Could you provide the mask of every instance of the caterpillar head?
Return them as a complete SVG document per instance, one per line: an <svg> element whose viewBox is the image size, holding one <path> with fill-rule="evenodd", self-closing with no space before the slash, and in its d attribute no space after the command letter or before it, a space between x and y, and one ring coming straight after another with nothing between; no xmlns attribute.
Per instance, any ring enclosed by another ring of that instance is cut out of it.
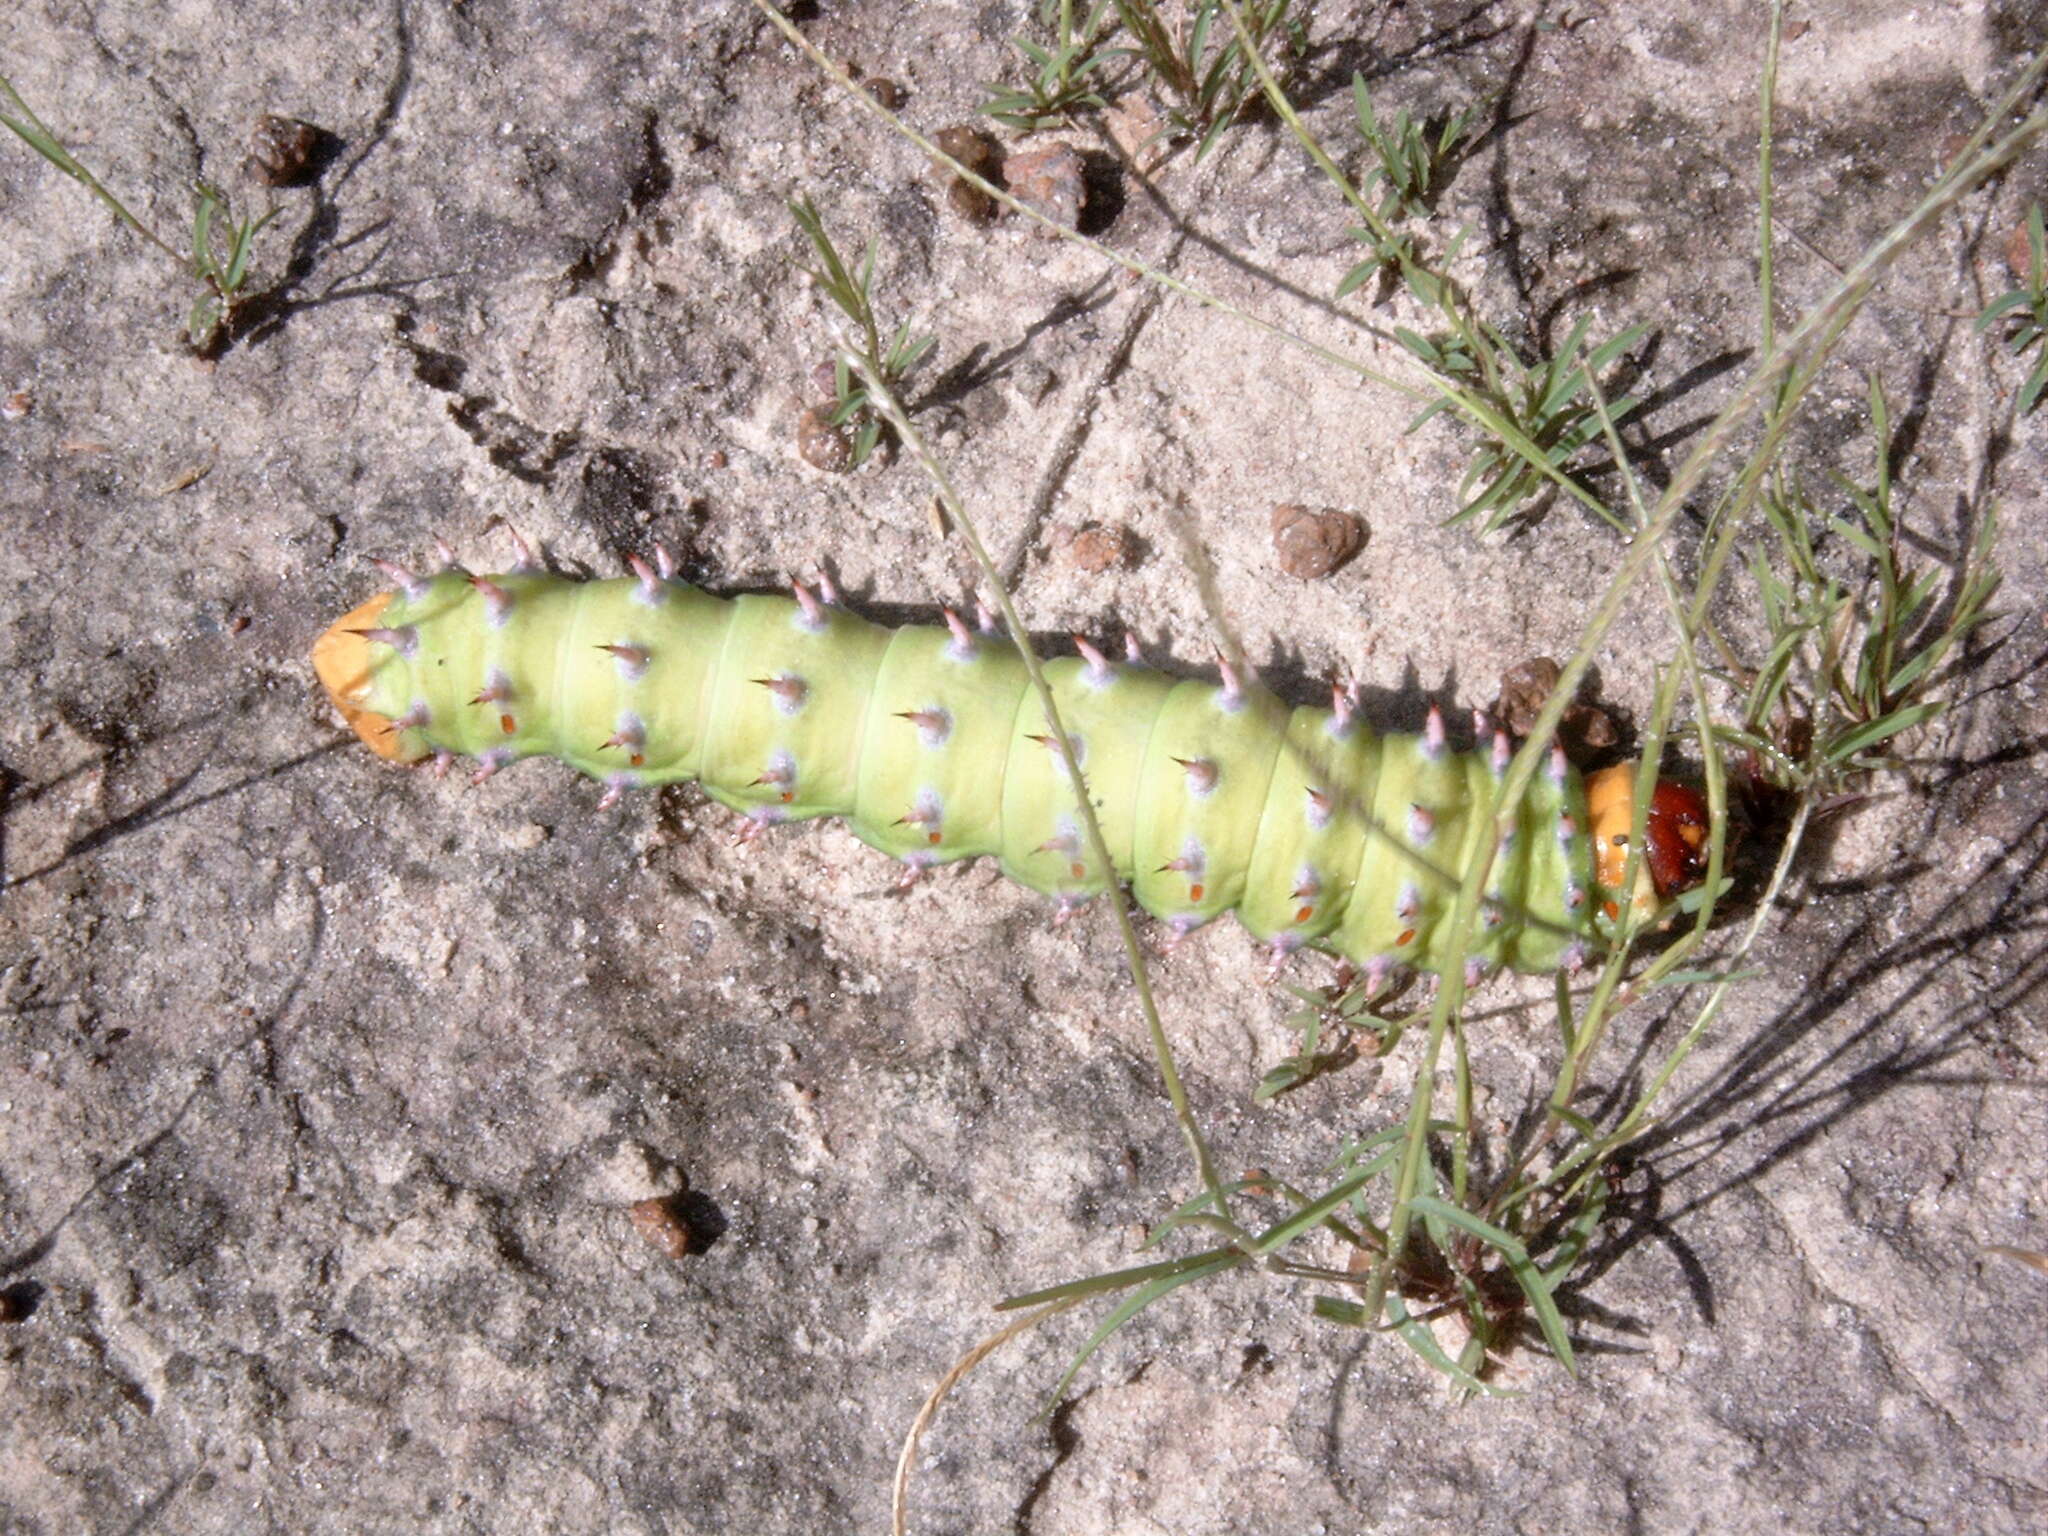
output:
<svg viewBox="0 0 2048 1536"><path fill-rule="evenodd" d="M424 749L409 749L394 721L368 706L375 660L368 631L377 627L394 594L385 591L330 625L316 642L312 653L315 671L336 710L365 744L382 757L401 762L410 762L424 755Z"/></svg>
<svg viewBox="0 0 2048 1536"><path fill-rule="evenodd" d="M1639 914L1702 883L1706 877L1711 821L1705 798L1693 787L1671 779L1658 779L1644 822L1645 845L1630 903ZM1609 917L1619 915L1611 897L1620 894L1636 807L1634 788L1638 765L1630 761L1588 774L1585 784L1598 883L1610 894Z"/></svg>

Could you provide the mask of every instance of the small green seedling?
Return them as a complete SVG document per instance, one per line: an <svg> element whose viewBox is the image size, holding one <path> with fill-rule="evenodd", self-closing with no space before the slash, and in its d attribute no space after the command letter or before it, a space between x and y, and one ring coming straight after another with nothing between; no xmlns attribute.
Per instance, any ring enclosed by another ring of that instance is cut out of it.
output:
<svg viewBox="0 0 2048 1536"><path fill-rule="evenodd" d="M1362 74L1353 73L1352 86L1355 110L1361 135L1377 162L1362 182L1362 191L1381 186L1379 210L1386 220L1425 216L1433 211L1434 202L1469 144L1480 109L1471 105L1441 120L1432 139L1429 123L1413 120L1404 107L1382 128Z"/></svg>
<svg viewBox="0 0 2048 1536"><path fill-rule="evenodd" d="M871 238L856 272L848 267L823 227L821 214L808 198L790 203L791 212L817 257L817 265L804 268L860 332L852 346L886 388L893 392L937 342L934 336L915 337L907 320L893 332L885 348L871 298L877 247ZM872 408L871 396L844 355L835 360L837 403L831 420L834 426L855 425L852 466L863 464L879 443L885 424Z"/></svg>
<svg viewBox="0 0 2048 1536"><path fill-rule="evenodd" d="M196 351L206 352L215 347L248 297L246 290L255 237L278 213L275 209L236 221L227 194L204 181L194 183L195 209L190 255L182 254L140 221L90 170L75 158L24 101L9 80L0 75L0 89L13 111L0 111L0 123L59 170L95 195L120 221L204 284L204 289L187 311L187 340Z"/></svg>
<svg viewBox="0 0 2048 1536"><path fill-rule="evenodd" d="M1978 318L1975 328L1980 334L2003 321L2009 328L2004 340L2016 358L2024 358L2031 350L2038 353L2017 398L2016 410L2023 415L2031 412L2048 389L2048 346L2042 345L2048 337L2048 238L2044 238L2043 213L2039 203L2030 208L2027 225L2030 261L2026 285L2008 291L1990 303Z"/></svg>
<svg viewBox="0 0 2048 1536"><path fill-rule="evenodd" d="M1454 336L1432 340L1405 328L1396 328L1397 340L1432 371L1462 387L1465 399L1446 397L1430 404L1409 424L1412 431L1439 412L1455 407L1486 434L1459 486L1460 505L1451 524L1482 517L1488 534L1512 522L1529 502L1558 485L1595 510L1603 510L1571 469L1576 456L1603 433L1602 408L1593 380L1640 339L1648 327L1632 326L1587 352L1585 342L1591 319L1582 318L1548 361L1529 366L1489 329L1468 324ZM1640 404L1633 396L1604 403L1606 420L1619 424Z"/></svg>
<svg viewBox="0 0 2048 1536"><path fill-rule="evenodd" d="M1228 129L1265 94L1258 67L1244 45L1248 37L1253 51L1262 55L1269 49L1282 64L1290 62L1305 52L1310 5L1295 7L1291 0L1243 0L1235 8L1245 30L1241 36L1221 0L1195 0L1183 25L1176 27L1162 15L1163 7L1152 0L1114 0L1118 16L1132 44L1122 51L1143 64L1164 93L1172 126L1198 139L1197 162L1206 156Z"/></svg>
<svg viewBox="0 0 2048 1536"><path fill-rule="evenodd" d="M1994 615L1988 606L2000 582L1993 558L1997 520L1987 514L1949 584L1950 601L1939 601L1947 572L1939 566L1913 571L1902 562L1888 454L1889 416L1883 392L1873 377L1868 392L1876 466L1876 484L1868 489L1836 477L1854 513L1823 516L1797 484L1778 483L1760 502L1774 542L1751 551L1750 564L1770 642L1763 662L1721 673L1744 697L1742 725L1721 730L1722 740L1749 751L1765 780L1814 798L1838 793L1859 776L1895 765L1884 750L1896 736L1933 718L1946 707L1943 664ZM1812 534L1821 526L1859 551L1868 560L1866 579L1856 588L1825 572Z"/></svg>
<svg viewBox="0 0 2048 1536"><path fill-rule="evenodd" d="M1051 48L1020 35L1011 42L1032 67L1022 89L991 81L984 87L990 94L979 110L1009 127L1027 131L1039 129L1084 108L1103 108L1106 104L1096 87L1096 80L1114 60L1105 48L1112 0L1098 0L1076 26L1073 0L1040 0L1039 23L1055 29L1055 40Z"/></svg>

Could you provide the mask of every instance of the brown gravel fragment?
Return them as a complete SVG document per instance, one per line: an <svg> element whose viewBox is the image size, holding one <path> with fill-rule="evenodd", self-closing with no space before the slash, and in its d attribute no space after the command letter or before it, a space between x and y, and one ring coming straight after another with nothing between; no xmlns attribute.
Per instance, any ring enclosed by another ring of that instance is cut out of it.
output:
<svg viewBox="0 0 2048 1536"><path fill-rule="evenodd" d="M1097 574L1110 569L1130 565L1135 551L1135 540L1128 529L1120 525L1103 526L1091 524L1074 531L1065 543L1065 551L1071 564L1081 571Z"/></svg>
<svg viewBox="0 0 2048 1536"><path fill-rule="evenodd" d="M1516 737L1527 737L1561 677L1561 667L1550 657L1535 657L1503 672L1499 694L1490 710L1493 719ZM1560 730L1569 754L1579 759L1614 745L1620 737L1611 715L1597 704L1577 700L1565 709Z"/></svg>
<svg viewBox="0 0 2048 1536"><path fill-rule="evenodd" d="M1056 225L1070 230L1078 227L1086 197L1085 165L1080 154L1070 145L1056 142L1013 153L1003 161L1003 180L1014 196Z"/></svg>
<svg viewBox="0 0 2048 1536"><path fill-rule="evenodd" d="M1270 518L1273 543L1282 571L1305 581L1329 575L1357 554L1365 542L1366 530L1363 521L1350 513L1295 504L1279 504L1274 507Z"/></svg>
<svg viewBox="0 0 2048 1536"><path fill-rule="evenodd" d="M23 419L31 413L34 407L34 398L30 391L23 389L8 394L0 404L0 417L10 421Z"/></svg>
<svg viewBox="0 0 2048 1536"><path fill-rule="evenodd" d="M680 1260L688 1256L693 1233L677 1209L673 1197L659 1196L637 1202L628 1208L628 1214L636 1231L645 1241L672 1260Z"/></svg>
<svg viewBox="0 0 2048 1536"><path fill-rule="evenodd" d="M1494 719L1517 737L1526 737L1542 708L1560 680L1561 668L1552 658L1539 656L1520 663L1504 672L1500 679L1499 692L1490 712Z"/></svg>
<svg viewBox="0 0 2048 1536"><path fill-rule="evenodd" d="M323 136L321 130L309 123L275 114L266 114L256 122L251 134L249 153L245 161L245 172L254 180L271 187L296 186L309 179Z"/></svg>
<svg viewBox="0 0 2048 1536"><path fill-rule="evenodd" d="M2004 263L2013 281L2023 284L2029 280L2031 269L2031 243L2028 225L2025 220L2020 220L2008 234L2003 250Z"/></svg>
<svg viewBox="0 0 2048 1536"><path fill-rule="evenodd" d="M795 433L798 452L805 462L826 473L845 473L853 467L853 445L845 433L831 422L831 411L811 407L804 410L798 420Z"/></svg>
<svg viewBox="0 0 2048 1536"><path fill-rule="evenodd" d="M863 87L878 104L890 111L900 110L907 100L907 92L895 81L887 77L878 76L866 81Z"/></svg>

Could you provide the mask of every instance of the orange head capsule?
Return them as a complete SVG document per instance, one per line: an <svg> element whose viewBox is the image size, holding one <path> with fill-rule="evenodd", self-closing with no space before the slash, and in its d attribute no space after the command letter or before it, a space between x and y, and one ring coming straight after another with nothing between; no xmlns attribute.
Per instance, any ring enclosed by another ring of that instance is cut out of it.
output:
<svg viewBox="0 0 2048 1536"><path fill-rule="evenodd" d="M312 652L315 671L333 705L362 741L381 757L401 762L411 762L428 755L428 748L396 727L395 721L367 706L374 666L392 653L379 645L366 631L376 630L394 595L386 591L371 599L332 624L316 641Z"/></svg>
<svg viewBox="0 0 2048 1536"><path fill-rule="evenodd" d="M1633 902L1641 910L1696 887L1705 880L1711 824L1707 803L1696 788L1671 779L1658 780L1645 819L1643 856ZM1635 810L1634 787L1637 764L1625 763L1592 773L1585 781L1590 828L1594 844L1597 882L1607 891L1619 893L1626 865Z"/></svg>

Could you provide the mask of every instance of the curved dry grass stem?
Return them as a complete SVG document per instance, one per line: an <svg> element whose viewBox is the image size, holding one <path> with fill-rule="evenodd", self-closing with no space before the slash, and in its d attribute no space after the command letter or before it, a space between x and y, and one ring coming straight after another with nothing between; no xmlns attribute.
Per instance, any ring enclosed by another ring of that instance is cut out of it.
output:
<svg viewBox="0 0 2048 1536"><path fill-rule="evenodd" d="M907 1530L909 1485L919 1444L947 1395L981 1362L1005 1343L1085 1299L1078 1296L1050 1303L1027 1314L975 1344L946 1372L925 1399L904 1437L892 1486L892 1536L904 1536Z"/></svg>

